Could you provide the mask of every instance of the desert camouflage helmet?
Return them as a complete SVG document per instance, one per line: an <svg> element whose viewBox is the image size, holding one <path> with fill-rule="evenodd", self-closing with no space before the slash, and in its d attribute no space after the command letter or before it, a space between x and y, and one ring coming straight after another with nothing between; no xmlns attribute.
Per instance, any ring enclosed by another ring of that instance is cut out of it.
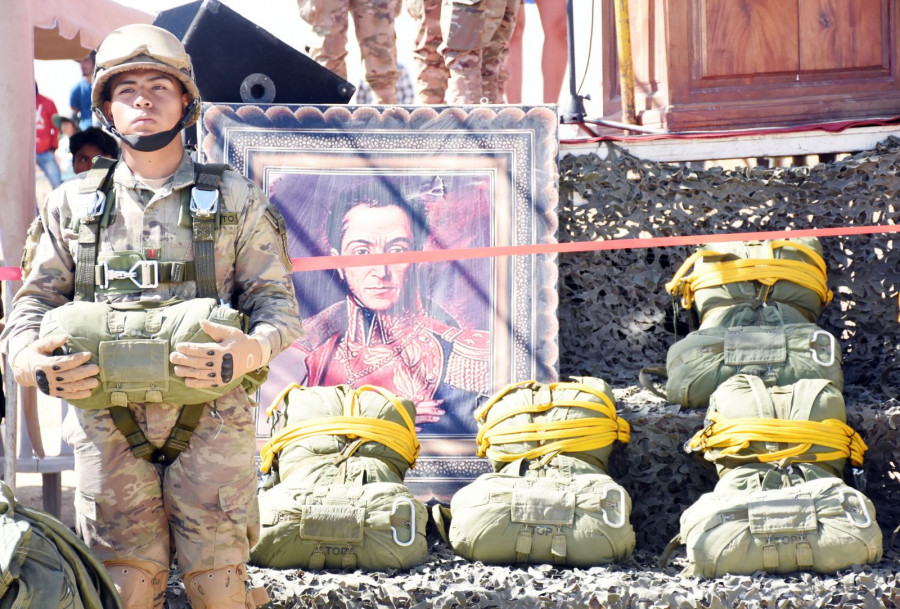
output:
<svg viewBox="0 0 900 609"><path fill-rule="evenodd" d="M116 74L133 69L154 69L171 75L180 81L188 94L195 102L189 108L191 115L187 117L181 128L191 126L200 116L200 93L194 81L191 59L180 40L167 30L148 24L132 24L120 28L110 33L105 39L96 53L92 85L92 108L97 114L103 101L108 101L110 97L109 86L112 79Z"/></svg>

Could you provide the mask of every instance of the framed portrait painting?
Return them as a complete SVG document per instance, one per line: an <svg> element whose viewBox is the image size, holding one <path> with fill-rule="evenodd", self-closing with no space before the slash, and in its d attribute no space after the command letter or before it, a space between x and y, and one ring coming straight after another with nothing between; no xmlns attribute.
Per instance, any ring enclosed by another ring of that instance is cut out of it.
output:
<svg viewBox="0 0 900 609"><path fill-rule="evenodd" d="M260 185L285 218L295 288L304 330L303 336L274 359L258 400L264 408L288 385L378 385L415 402L417 434L422 447L416 466L407 475L406 482L420 498L448 499L456 489L490 468L476 453L476 409L508 383L532 379L548 382L557 379L556 258L553 254L493 255L491 248L551 243L557 240L557 115L552 107L487 106L471 107L426 107L223 105L205 104L199 137L202 161L226 163ZM271 432L261 407L257 429L262 444Z"/></svg>

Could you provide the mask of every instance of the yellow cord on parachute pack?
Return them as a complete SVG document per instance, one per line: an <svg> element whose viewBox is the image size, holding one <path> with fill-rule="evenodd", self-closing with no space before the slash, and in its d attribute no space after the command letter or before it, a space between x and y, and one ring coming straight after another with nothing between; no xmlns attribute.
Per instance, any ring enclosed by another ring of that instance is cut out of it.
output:
<svg viewBox="0 0 900 609"><path fill-rule="evenodd" d="M301 421L282 430L271 438L261 450L261 471L266 474L270 469L276 455L292 444L310 437L324 435L337 435L344 436L349 440L362 439L353 451L366 442L378 442L395 451L414 468L420 448L415 429L415 424L398 398L389 392L379 387L367 385L354 390L349 400L344 400L342 416L315 418ZM372 417L364 417L359 415L359 396L366 392L375 392L390 402L400 414L406 426ZM271 417L277 411L280 404L291 390L303 387L295 383L283 390L266 410L267 417Z"/></svg>
<svg viewBox="0 0 900 609"><path fill-rule="evenodd" d="M721 450L720 457L743 457L764 463L784 461L789 462L820 462L849 457L854 466L861 467L867 446L857 432L838 419L827 419L823 421L799 421L769 418L746 418L726 419L717 413L709 413L707 426L695 434L687 444L692 451L704 451ZM763 442L791 444L788 448L763 454L739 455L739 452L748 448L751 442ZM813 446L834 449L829 452L809 452ZM714 461L718 458L707 454L705 458Z"/></svg>
<svg viewBox="0 0 900 609"><path fill-rule="evenodd" d="M666 291L674 296L682 295L682 306L686 309L690 309L694 300L694 293L698 290L730 283L749 281L756 281L770 288L778 281L783 280L797 284L816 293L825 306L833 299L833 292L827 288L827 273L824 259L813 249L803 244L787 240L774 240L765 244L765 258L734 259L707 263L710 268L701 272L685 276L698 260L725 256L721 252L700 250L691 255L681 266L675 274L672 280L665 284ZM774 258L774 249L788 247L800 250L812 263L795 260Z"/></svg>
<svg viewBox="0 0 900 609"><path fill-rule="evenodd" d="M584 400L551 400L545 403L525 405L503 414L490 422L486 422L488 412L504 397L516 388L534 384L534 380L512 384L475 412L475 419L480 425L476 440L478 446L476 454L480 457L486 456L495 462L510 462L523 458L532 459L552 453L581 452L602 448L616 441L628 443L630 439L630 424L625 420L617 417L615 405L606 394L582 383L569 382L551 383L546 386L551 392L562 389L582 391L599 399L600 403ZM555 407L573 407L596 411L604 416L549 422L541 422L497 427L501 422L521 414L539 414ZM540 441L541 445L525 452L510 454L499 452L490 447L494 445Z"/></svg>

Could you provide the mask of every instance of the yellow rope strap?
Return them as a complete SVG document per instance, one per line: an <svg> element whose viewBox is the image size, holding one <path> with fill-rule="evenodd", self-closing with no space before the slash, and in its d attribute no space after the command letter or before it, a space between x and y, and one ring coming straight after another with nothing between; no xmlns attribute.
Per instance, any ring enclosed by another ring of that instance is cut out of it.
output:
<svg viewBox="0 0 900 609"><path fill-rule="evenodd" d="M558 389L567 389L581 391L597 397L601 403L584 400L553 400L540 404L527 404L514 409L487 423L486 417L491 408L512 390L527 385L535 385L533 380L511 385L475 413L475 418L481 425L476 439L478 446L476 454L480 457L486 456L494 462L511 462L521 458L531 459L551 453L582 452L605 447L616 441L627 443L630 439L630 426L626 420L617 417L614 402L605 394L582 383L552 383L547 386L551 392ZM605 416L549 422L529 423L496 428L499 423L521 414L532 414L544 412L554 407L573 407L582 408L600 413ZM528 451L512 454L502 453L490 447L496 445L523 442L548 442Z"/></svg>
<svg viewBox="0 0 900 609"><path fill-rule="evenodd" d="M849 457L853 466L861 466L867 446L857 432L838 419L828 419L820 422L812 421L798 421L769 418L747 418L725 419L711 412L708 425L693 436L688 445L695 451L708 451L719 449L724 456L732 456L747 448L751 442L769 442L791 444L795 446L765 454L754 455L759 462L767 463L788 459L792 462L819 462ZM813 445L833 449L829 452L809 453Z"/></svg>
<svg viewBox="0 0 900 609"><path fill-rule="evenodd" d="M720 252L700 250L691 255L680 267L673 278L664 286L668 293L682 296L682 306L686 309L690 309L694 299L694 294L697 290L731 283L747 281L756 281L770 287L780 280L790 281L815 292L824 304L828 304L833 298L833 292L827 288L827 275L825 261L815 250L803 244L782 240L776 240L769 243L764 253L769 255L763 258L729 260L709 263L712 268L684 277L698 260L726 255ZM773 250L782 247L789 247L800 250L811 262L775 258Z"/></svg>
<svg viewBox="0 0 900 609"><path fill-rule="evenodd" d="M415 429L414 421L398 398L380 387L366 385L355 390L343 404L343 416L323 417L301 421L282 430L271 438L261 450L261 471L266 474L270 469L276 455L285 448L304 439L321 435L336 435L345 436L348 440L363 439L360 445L366 442L377 442L386 446L401 455L411 466L415 464L420 448ZM406 426L376 418L359 416L358 396L366 392L374 392L379 394L390 402L399 413ZM267 416L271 416L276 410L289 391L301 385L293 384L284 390L266 411Z"/></svg>

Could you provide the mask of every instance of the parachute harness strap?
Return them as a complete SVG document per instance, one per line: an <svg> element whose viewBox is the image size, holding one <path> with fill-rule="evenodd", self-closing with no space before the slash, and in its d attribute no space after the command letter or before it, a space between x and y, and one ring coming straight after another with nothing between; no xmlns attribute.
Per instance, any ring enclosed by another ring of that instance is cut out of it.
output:
<svg viewBox="0 0 900 609"><path fill-rule="evenodd" d="M270 469L276 455L285 448L295 443L311 437L323 435L337 435L346 437L347 441L361 440L346 457L351 456L353 452L366 442L377 442L395 451L414 468L420 448L415 429L415 423L398 398L380 387L367 385L354 390L348 400L344 400L342 416L317 418L300 421L283 429L272 437L261 450L261 471L266 474ZM390 402L399 413L405 425L372 417L364 417L359 415L359 397L366 392L377 393ZM278 411L278 407L290 391L295 388L302 388L297 384L292 384L279 394L265 413L270 418Z"/></svg>
<svg viewBox="0 0 900 609"><path fill-rule="evenodd" d="M697 432L690 440L686 448L691 452L719 450L722 457L738 456L739 451L747 449L751 442L768 442L790 444L794 446L769 453L753 455L752 459L764 463L786 460L790 462L819 462L848 457L854 466L861 467L867 446L857 432L838 419L827 419L823 421L797 421L772 418L746 418L726 419L717 413L709 413L706 428ZM833 449L828 452L809 452L813 446ZM714 461L718 458L707 454L707 458Z"/></svg>
<svg viewBox="0 0 900 609"><path fill-rule="evenodd" d="M725 256L720 252L702 250L694 253L682 264L671 281L665 284L665 290L674 296L681 295L684 309L690 309L694 300L694 293L698 290L736 282L755 281L770 287L780 280L789 281L815 292L826 306L833 299L833 293L828 288L826 266L822 256L806 245L785 240L776 240L767 244L766 252L769 257L761 258L727 260L707 263L710 268L685 276L698 260ZM774 249L788 247L800 250L811 262L774 258Z"/></svg>
<svg viewBox="0 0 900 609"><path fill-rule="evenodd" d="M545 403L522 405L487 423L487 414L501 399L517 388L535 385L535 381L526 381L510 385L474 414L480 426L476 439L477 445L476 455L500 462L511 462L521 459L532 459L546 455L568 452L583 452L606 447L616 441L627 443L630 439L630 426L626 420L617 417L614 403L606 394L582 383L552 383L548 385L552 398ZM502 422L521 414L537 414L545 412L555 407L570 408L580 408L596 412L604 416L548 422L537 422L497 427ZM512 454L502 453L492 449L494 445L540 441L541 445L527 451ZM586 400L570 399L554 400L551 392L561 389L585 392L596 397L601 403Z"/></svg>

